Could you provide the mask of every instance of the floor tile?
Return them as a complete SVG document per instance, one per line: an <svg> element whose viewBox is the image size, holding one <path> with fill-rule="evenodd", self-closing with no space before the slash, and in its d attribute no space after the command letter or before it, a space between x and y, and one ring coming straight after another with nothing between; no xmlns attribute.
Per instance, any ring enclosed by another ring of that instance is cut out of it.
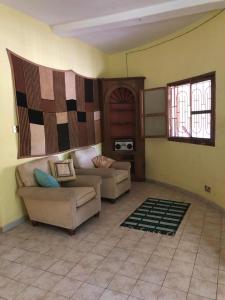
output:
<svg viewBox="0 0 225 300"><path fill-rule="evenodd" d="M178 249L175 251L174 258L175 259L176 259L186 262L190 263L194 263L196 258L196 254L190 251L182 250L183 249Z"/></svg>
<svg viewBox="0 0 225 300"><path fill-rule="evenodd" d="M194 270L192 276L199 279L210 281L216 283L217 283L218 277L218 271L219 270L210 268L197 265L195 265Z"/></svg>
<svg viewBox="0 0 225 300"><path fill-rule="evenodd" d="M173 256L175 252L175 249L170 247L165 247L167 246L163 247L157 246L154 251L153 254L158 255L158 256L167 258L172 259Z"/></svg>
<svg viewBox="0 0 225 300"><path fill-rule="evenodd" d="M20 273L23 271L24 267L23 265L17 263L2 259L0 259L0 275L5 276L10 278L14 278Z"/></svg>
<svg viewBox="0 0 225 300"><path fill-rule="evenodd" d="M22 282L22 283L30 285L34 283L44 272L43 270L38 269L30 267L25 267L22 272L19 273L15 278L15 280Z"/></svg>
<svg viewBox="0 0 225 300"><path fill-rule="evenodd" d="M86 266L79 264L78 264L67 274L67 278L68 277L72 279L76 279L80 281L86 281L89 276L95 269L94 267Z"/></svg>
<svg viewBox="0 0 225 300"><path fill-rule="evenodd" d="M116 275L113 279L109 285L109 289L122 293L127 294L129 295L132 291L136 283L136 279L131 278L123 275L116 274Z"/></svg>
<svg viewBox="0 0 225 300"><path fill-rule="evenodd" d="M171 263L171 259L169 258L161 257L157 255L155 255L153 254L150 258L150 259L147 265L148 266L156 268L156 269L165 270L165 271L168 270L169 267Z"/></svg>
<svg viewBox="0 0 225 300"><path fill-rule="evenodd" d="M37 259L36 259L30 263L30 266L44 270L46 270L51 266L58 260L54 258L46 255L42 255L42 254L38 256Z"/></svg>
<svg viewBox="0 0 225 300"><path fill-rule="evenodd" d="M48 272L44 272L33 284L34 286L44 290L52 290L57 283L58 282L64 277Z"/></svg>
<svg viewBox="0 0 225 300"><path fill-rule="evenodd" d="M96 270L87 278L86 282L91 284L94 285L104 288L106 288L109 284L114 276L114 274L110 272L98 270Z"/></svg>
<svg viewBox="0 0 225 300"><path fill-rule="evenodd" d="M128 257L130 255L131 251L123 248L114 247L109 254L108 257L112 257L117 259L119 260L123 260L125 261Z"/></svg>
<svg viewBox="0 0 225 300"><path fill-rule="evenodd" d="M126 249L133 250L137 244L137 241L135 241L125 238L121 239L117 244L117 247Z"/></svg>
<svg viewBox="0 0 225 300"><path fill-rule="evenodd" d="M43 299L43 296L45 296L46 292L45 290L42 290L36 287L34 287L30 286L26 288L20 293L19 293L15 299L18 300L39 300Z"/></svg>
<svg viewBox="0 0 225 300"><path fill-rule="evenodd" d="M201 280L196 278L192 278L191 281L189 292L195 295L197 295L210 298L211 299L216 299L217 286L216 284L205 280Z"/></svg>
<svg viewBox="0 0 225 300"><path fill-rule="evenodd" d="M75 294L80 286L81 286L82 282L74 279L70 279L70 278L65 277L62 279L57 283L56 284L52 290L54 293L62 296L70 298L71 297Z"/></svg>
<svg viewBox="0 0 225 300"><path fill-rule="evenodd" d="M123 261L119 260L118 260L115 258L106 258L100 265L98 268L99 270L106 271L113 273L115 273L119 270L123 263Z"/></svg>
<svg viewBox="0 0 225 300"><path fill-rule="evenodd" d="M144 266L148 261L151 255L150 253L145 253L138 251L134 250L136 251L131 252L127 260L128 261L132 263L140 264Z"/></svg>
<svg viewBox="0 0 225 300"><path fill-rule="evenodd" d="M225 285L225 271L221 270L219 270L218 283L221 284Z"/></svg>
<svg viewBox="0 0 225 300"><path fill-rule="evenodd" d="M100 264L105 258L106 257L102 256L92 253L89 253L88 255L83 258L80 262L80 264L84 266L91 267L95 268L100 265Z"/></svg>
<svg viewBox="0 0 225 300"><path fill-rule="evenodd" d="M182 291L187 292L189 288L191 277L183 275L181 277L180 273L178 273L168 272L166 276L165 280L163 284L163 286L168 288Z"/></svg>
<svg viewBox="0 0 225 300"><path fill-rule="evenodd" d="M217 269L219 264L219 257L209 256L207 255L197 254L196 262L195 262L196 264L201 266L205 266L205 262L207 261L207 267L213 268Z"/></svg>
<svg viewBox="0 0 225 300"><path fill-rule="evenodd" d="M126 261L126 263L125 261L119 270L118 269L118 274L119 274L130 277L136 279L140 276L143 271L144 267L143 265L135 263L129 262L131 261Z"/></svg>
<svg viewBox="0 0 225 300"><path fill-rule="evenodd" d="M123 293L118 293L118 292L107 289L106 289L100 298L100 300L126 300L128 299L128 295L122 294Z"/></svg>
<svg viewBox="0 0 225 300"><path fill-rule="evenodd" d="M77 291L74 295L72 299L77 300L98 300L101 296L103 294L104 290L103 288L97 287L96 286L85 283L77 290Z"/></svg>
<svg viewBox="0 0 225 300"><path fill-rule="evenodd" d="M192 263L188 263L180 260L174 259L173 259L169 268L169 272L180 273L182 275L191 276L194 266L194 264Z"/></svg>
<svg viewBox="0 0 225 300"><path fill-rule="evenodd" d="M139 280L136 284L132 292L132 296L134 296L141 299L148 300L156 300L159 295L159 292L161 288L161 286L155 284L149 283Z"/></svg>
<svg viewBox="0 0 225 300"><path fill-rule="evenodd" d="M132 183L131 193L120 198L114 206L107 202L102 202L102 211L100 217L91 219L77 229L76 235L72 237L59 228L42 225L33 228L28 222L20 225L8 232L0 234L0 299L18 299L18 292L25 297L39 297L39 290L44 290L45 295L40 300L63 300L71 298L77 300L90 299L94 298L104 300L142 300L147 299L186 300L204 300L215 299L218 278L218 287L217 300L225 300L225 216L209 205L198 198L180 191L153 184L144 183ZM175 236L168 236L121 227L120 225L148 196L184 201L192 203ZM192 277L190 288L188 291L190 277Z"/></svg>
<svg viewBox="0 0 225 300"><path fill-rule="evenodd" d="M195 253L197 253L199 246L198 241L197 243L189 241L183 241L181 240L178 245L178 249L180 249L185 251L189 251Z"/></svg>
<svg viewBox="0 0 225 300"><path fill-rule="evenodd" d="M224 300L225 298L225 285L223 285L219 284L218 287L217 296L217 300Z"/></svg>
<svg viewBox="0 0 225 300"><path fill-rule="evenodd" d="M140 277L140 279L147 282L154 283L160 285L162 284L165 278L167 272L166 271L157 269L153 267L146 267Z"/></svg>
<svg viewBox="0 0 225 300"><path fill-rule="evenodd" d="M176 290L174 290L164 287L160 290L157 300L186 300L187 294L183 292Z"/></svg>
<svg viewBox="0 0 225 300"><path fill-rule="evenodd" d="M100 243L97 244L92 250L93 253L103 256L106 256L111 252L112 248L113 247L109 246L106 244L100 242Z"/></svg>
<svg viewBox="0 0 225 300"><path fill-rule="evenodd" d="M1 257L4 259L7 259L11 261L14 261L25 253L26 251L22 249L16 248L11 248L11 249L3 254L2 255Z"/></svg>
<svg viewBox="0 0 225 300"><path fill-rule="evenodd" d="M187 297L187 300L211 300L208 298L199 296L191 294L190 292Z"/></svg>
<svg viewBox="0 0 225 300"><path fill-rule="evenodd" d="M25 289L26 285L22 283L14 281L14 280L8 278L2 277L0 275L0 297L1 297L8 300L12 300L16 298L20 292L21 292Z"/></svg>
<svg viewBox="0 0 225 300"><path fill-rule="evenodd" d="M59 295L58 295L54 293L50 292L48 292L44 297L39 300L67 300L69 299L63 296Z"/></svg>
<svg viewBox="0 0 225 300"><path fill-rule="evenodd" d="M56 262L48 269L48 272L50 272L60 275L64 276L71 271L71 269L75 266L70 262L68 262L60 260Z"/></svg>

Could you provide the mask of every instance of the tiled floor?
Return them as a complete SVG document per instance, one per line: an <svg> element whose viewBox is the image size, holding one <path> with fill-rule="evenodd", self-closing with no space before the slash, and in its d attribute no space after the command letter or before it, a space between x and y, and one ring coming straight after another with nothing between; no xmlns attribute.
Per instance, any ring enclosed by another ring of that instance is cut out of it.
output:
<svg viewBox="0 0 225 300"><path fill-rule="evenodd" d="M77 300L136 300L140 299L153 300L158 299L163 300L205 300L210 299L225 300L225 215L196 198L181 192L154 184L146 183L134 183L130 193L119 199L115 204L103 203L100 217L89 220L86 224L82 225L74 236L69 236L63 230L45 226L32 227L29 223L23 224L11 231L0 235L0 299L37 300L64 300L68 299ZM175 237L170 237L134 230L129 230L118 225L149 196L191 202L192 204Z"/></svg>

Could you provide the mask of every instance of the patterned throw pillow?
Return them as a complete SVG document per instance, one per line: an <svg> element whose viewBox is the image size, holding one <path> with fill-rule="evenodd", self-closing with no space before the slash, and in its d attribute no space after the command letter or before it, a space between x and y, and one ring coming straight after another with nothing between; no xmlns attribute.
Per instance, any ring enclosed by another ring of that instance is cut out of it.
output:
<svg viewBox="0 0 225 300"><path fill-rule="evenodd" d="M52 174L58 181L68 181L76 179L76 175L72 159L66 159L68 160L57 161L49 160L49 162Z"/></svg>
<svg viewBox="0 0 225 300"><path fill-rule="evenodd" d="M99 155L95 157L92 160L92 161L94 164L96 168L110 168L113 163L115 160L112 159L102 155Z"/></svg>

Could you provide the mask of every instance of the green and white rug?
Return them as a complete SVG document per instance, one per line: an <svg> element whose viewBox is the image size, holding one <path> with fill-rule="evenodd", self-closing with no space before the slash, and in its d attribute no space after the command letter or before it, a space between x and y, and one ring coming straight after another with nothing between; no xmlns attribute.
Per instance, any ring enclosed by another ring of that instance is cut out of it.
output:
<svg viewBox="0 0 225 300"><path fill-rule="evenodd" d="M127 227L140 230L147 231L169 235L175 235L178 228L190 205L190 203L179 202L170 200L159 199L153 198L147 198L141 206L136 209L121 225Z"/></svg>

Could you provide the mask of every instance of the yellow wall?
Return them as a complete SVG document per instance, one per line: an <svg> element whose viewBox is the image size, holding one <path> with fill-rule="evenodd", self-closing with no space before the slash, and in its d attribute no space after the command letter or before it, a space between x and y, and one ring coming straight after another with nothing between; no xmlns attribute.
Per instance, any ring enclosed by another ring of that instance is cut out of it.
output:
<svg viewBox="0 0 225 300"><path fill-rule="evenodd" d="M215 70L217 75L216 136L216 147L211 147L170 142L165 139L146 139L146 177L150 178L179 186L207 197L225 208L224 190L225 182L225 60L225 37L224 33L225 13L195 31L175 40L152 49L134 54L128 55L129 76L135 76L142 75L146 76L146 88L163 86L170 82ZM6 51L7 48L28 59L39 64L60 69L71 69L83 75L96 77L101 75L110 76L126 76L125 53L119 53L108 57L99 51L77 40L61 38L53 34L48 26L8 7L0 5L0 101L1 105L0 114L0 140L1 144L0 151L1 162L0 167L0 228L22 217L24 213L21 201L15 194L16 189L15 174L15 166L26 161L17 159L17 135L12 132L12 125L16 123L15 104L10 66ZM205 184L212 186L212 195L205 194L203 188Z"/></svg>
<svg viewBox="0 0 225 300"><path fill-rule="evenodd" d="M164 86L168 83L212 71L216 71L216 147L196 145L182 143L170 142L165 139L146 139L146 177L181 187L194 192L211 200L225 208L225 36L224 32L225 24L225 11L219 16L195 30L185 35L174 40L145 51L129 54L128 59L129 76L136 76L141 75L146 77L145 88L151 88ZM126 76L125 59L125 53L118 53L109 57L108 62L108 71L107 76ZM204 184L211 186L212 190L211 194L204 193ZM207 16L208 18L212 13Z"/></svg>
<svg viewBox="0 0 225 300"><path fill-rule="evenodd" d="M15 174L15 166L24 162L26 160L17 160L17 135L12 132L12 127L16 122L15 103L13 95L13 89L11 73L9 62L6 51L7 48L24 57L36 63L55 68L62 69L72 69L80 74L92 77L96 77L103 74L105 67L106 56L101 52L75 39L71 39L61 38L53 34L50 28L46 25L25 15L3 5L0 5L0 102L0 125L0 144L1 142L0 153L1 160L0 167L0 228L16 220L23 216L23 210L20 199L15 194L16 189Z"/></svg>

